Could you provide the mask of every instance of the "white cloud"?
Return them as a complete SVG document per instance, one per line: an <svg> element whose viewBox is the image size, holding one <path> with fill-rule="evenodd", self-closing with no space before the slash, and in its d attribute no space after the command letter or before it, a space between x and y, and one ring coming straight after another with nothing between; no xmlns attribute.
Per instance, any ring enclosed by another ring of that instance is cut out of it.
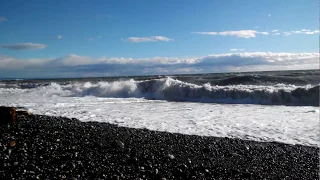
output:
<svg viewBox="0 0 320 180"><path fill-rule="evenodd" d="M269 35L269 33L267 32L256 32L256 34L258 34Z"/></svg>
<svg viewBox="0 0 320 180"><path fill-rule="evenodd" d="M281 34L281 32L277 29L274 29L269 32L265 31L246 30L233 31L211 32L192 32L196 34L208 35L217 36L217 35L222 36L234 36L240 38L254 38L259 34L264 35L268 35L270 34L274 36L277 36ZM282 32L283 35L285 36L289 36L295 34L303 34L310 35L319 34L319 30L315 30L301 29L302 30L288 31Z"/></svg>
<svg viewBox="0 0 320 180"><path fill-rule="evenodd" d="M282 33L286 36L290 36L292 34L289 32L284 32Z"/></svg>
<svg viewBox="0 0 320 180"><path fill-rule="evenodd" d="M43 49L48 45L42 44L26 43L19 43L17 44L12 44L2 45L3 49L4 48L15 50L32 50Z"/></svg>
<svg viewBox="0 0 320 180"><path fill-rule="evenodd" d="M62 39L62 35L58 35L57 38L57 40L61 40Z"/></svg>
<svg viewBox="0 0 320 180"><path fill-rule="evenodd" d="M229 49L229 51L233 52L240 51L244 51L246 49L242 49L232 48L234 49Z"/></svg>
<svg viewBox="0 0 320 180"><path fill-rule="evenodd" d="M7 19L1 16L0 17L0 22L2 22L9 21Z"/></svg>
<svg viewBox="0 0 320 180"><path fill-rule="evenodd" d="M239 31L228 31L220 32L217 34L224 36L235 36L241 38L248 38L257 37L255 36L256 32L257 31L249 30L241 30Z"/></svg>
<svg viewBox="0 0 320 180"><path fill-rule="evenodd" d="M214 32L193 32L197 34L208 35L212 35L229 36L234 36L240 38L252 38L256 37L256 34L268 35L270 33L266 32L261 32L253 30L241 30L237 31L230 31Z"/></svg>
<svg viewBox="0 0 320 180"><path fill-rule="evenodd" d="M11 57L5 56L0 57L0 69L15 70L13 69L20 70L27 67L43 67L43 65L47 62L52 60L50 59L19 59Z"/></svg>
<svg viewBox="0 0 320 180"><path fill-rule="evenodd" d="M283 53L261 52L243 52L239 53L214 54L202 57L191 58L173 57L157 57L140 59L124 58L109 58L105 57L97 58L83 56L73 55L55 59L18 59L11 57L0 57L0 76L5 77L6 73L26 75L23 73L28 73L34 76L43 76L47 74L55 76L66 76L70 74L78 74L79 76L84 74L99 75L103 74L114 75L135 75L158 74L169 74L178 72L185 73L205 73L210 72L243 71L269 70L300 69L314 69L319 67L319 53Z"/></svg>
<svg viewBox="0 0 320 180"><path fill-rule="evenodd" d="M54 59L48 62L48 65L53 66L71 66L86 65L94 63L96 63L98 62L94 60L94 58L82 56L80 56L72 54L65 57Z"/></svg>
<svg viewBox="0 0 320 180"><path fill-rule="evenodd" d="M309 35L318 34L319 32L319 30L315 30L313 31L305 29L300 29L302 30L296 30L291 32L294 34L304 34Z"/></svg>
<svg viewBox="0 0 320 180"><path fill-rule="evenodd" d="M134 43L147 42L151 42L162 41L166 42L174 40L163 36L151 36L149 37L131 37L124 39L121 40Z"/></svg>

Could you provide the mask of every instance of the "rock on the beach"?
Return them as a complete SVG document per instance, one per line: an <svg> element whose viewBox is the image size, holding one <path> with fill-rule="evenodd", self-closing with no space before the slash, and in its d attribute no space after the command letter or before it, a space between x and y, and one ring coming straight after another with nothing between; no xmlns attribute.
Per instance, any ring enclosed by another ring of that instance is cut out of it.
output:
<svg viewBox="0 0 320 180"><path fill-rule="evenodd" d="M6 124L14 122L16 122L17 118L16 112L16 108L12 107L6 107L0 106L0 124Z"/></svg>
<svg viewBox="0 0 320 180"><path fill-rule="evenodd" d="M11 140L9 144L10 147L14 147L16 145L16 141L15 140Z"/></svg>
<svg viewBox="0 0 320 180"><path fill-rule="evenodd" d="M22 111L16 111L17 114L21 114L25 115L30 116L33 114L25 110Z"/></svg>
<svg viewBox="0 0 320 180"><path fill-rule="evenodd" d="M175 156L171 154L168 154L168 157L171 159L175 159Z"/></svg>
<svg viewBox="0 0 320 180"><path fill-rule="evenodd" d="M116 140L114 142L113 140L112 146L115 148L124 148L124 143L122 141Z"/></svg>

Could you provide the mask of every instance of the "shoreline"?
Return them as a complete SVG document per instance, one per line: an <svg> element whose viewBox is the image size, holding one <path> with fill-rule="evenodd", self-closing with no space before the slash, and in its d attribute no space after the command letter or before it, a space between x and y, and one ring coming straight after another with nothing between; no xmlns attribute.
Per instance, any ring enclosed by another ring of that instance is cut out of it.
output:
<svg viewBox="0 0 320 180"><path fill-rule="evenodd" d="M79 179L163 179L243 179L319 179L319 147L286 144L275 142L261 142L228 138L188 135L123 127L108 123L94 122L82 122L76 119L39 115L18 114L16 123L9 125L0 125L0 131L2 135L0 143L0 179L21 179L25 178L40 179L66 179L70 178ZM15 141L14 147L10 142Z"/></svg>

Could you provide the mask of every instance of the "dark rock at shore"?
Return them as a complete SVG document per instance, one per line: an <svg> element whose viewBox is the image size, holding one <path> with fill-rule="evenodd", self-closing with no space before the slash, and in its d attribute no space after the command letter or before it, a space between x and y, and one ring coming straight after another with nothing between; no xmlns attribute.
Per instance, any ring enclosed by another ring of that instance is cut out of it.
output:
<svg viewBox="0 0 320 180"><path fill-rule="evenodd" d="M17 117L16 114L16 108L12 107L8 107L0 106L0 125L3 125L11 123L16 122Z"/></svg>
<svg viewBox="0 0 320 180"><path fill-rule="evenodd" d="M0 125L0 132L1 136L0 143L0 179L302 179L318 179L319 161L319 148L299 145L291 145L279 143L248 141L237 139L176 134L170 133L120 127L108 123L88 122L80 122L79 120L60 117L53 117L36 115L18 114L18 121L12 124Z"/></svg>

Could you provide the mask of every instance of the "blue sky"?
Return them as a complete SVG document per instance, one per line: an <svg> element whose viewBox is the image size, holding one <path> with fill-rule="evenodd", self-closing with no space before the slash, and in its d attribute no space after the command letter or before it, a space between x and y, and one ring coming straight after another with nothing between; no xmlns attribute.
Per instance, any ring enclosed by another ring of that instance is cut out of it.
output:
<svg viewBox="0 0 320 180"><path fill-rule="evenodd" d="M262 1L250 0L205 0L201 1L187 0L155 1L141 0L130 1L126 0L95 1L73 0L65 1L13 0L0 3L0 77L32 77L93 76L188 73L234 71L315 68L317 58L319 35L318 27L319 5L317 0L266 0ZM244 63L250 61L255 63Z"/></svg>

